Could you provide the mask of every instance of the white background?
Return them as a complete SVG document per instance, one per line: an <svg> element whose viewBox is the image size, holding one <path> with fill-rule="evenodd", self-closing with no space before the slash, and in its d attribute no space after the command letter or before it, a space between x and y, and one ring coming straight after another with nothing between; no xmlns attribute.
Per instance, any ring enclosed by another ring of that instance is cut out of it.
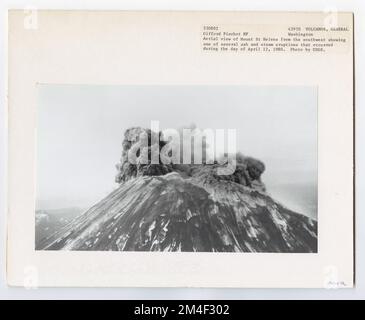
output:
<svg viewBox="0 0 365 320"><path fill-rule="evenodd" d="M21 298L26 299L60 299L64 298L73 299L179 299L325 299L352 299L365 297L365 247L365 221L363 211L365 204L361 196L364 191L364 184L361 165L364 161L365 153L360 147L361 143L360 137L365 136L365 122L364 97L361 88L365 80L363 75L364 63L359 57L365 56L364 48L365 30L365 8L362 1L351 0L325 1L316 0L296 1L289 1L257 0L253 1L235 0L216 1L212 0L152 1L121 1L117 4L111 0L85 2L81 0L65 1L14 1L1 2L1 17L2 27L0 47L6 49L6 12L8 8L18 8L35 7L41 9L110 9L133 10L251 10L312 11L351 11L355 13L355 29L356 93L356 116L357 178L356 191L357 195L356 214L356 288L339 290L317 289L282 289L276 290L256 289L164 289L102 288L94 289L72 288L61 288L55 289L47 288L26 290L21 288L10 288L6 287L5 274L6 204L6 108L6 50L0 50L1 72L0 145L0 230L1 250L0 265L1 269L0 280L0 298L7 299Z"/></svg>

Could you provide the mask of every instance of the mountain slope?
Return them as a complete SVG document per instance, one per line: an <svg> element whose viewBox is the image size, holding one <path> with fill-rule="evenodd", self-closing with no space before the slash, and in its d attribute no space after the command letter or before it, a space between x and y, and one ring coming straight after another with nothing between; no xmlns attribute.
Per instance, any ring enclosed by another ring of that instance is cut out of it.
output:
<svg viewBox="0 0 365 320"><path fill-rule="evenodd" d="M205 156L201 164L183 164L179 161L164 162L166 158L173 156L172 152L168 153L163 152L168 143L161 132L156 133L148 129L133 127L125 131L122 146L122 155L117 167L118 172L115 181L120 184L118 188L83 214L50 236L42 240L36 249L53 250L102 250L125 251L188 251L211 252L317 252L317 222L307 217L289 210L272 199L261 179L266 166L259 160L245 156L239 153L211 161ZM157 163L151 161L155 153L157 152ZM175 150L180 148L180 144L176 144ZM206 145L199 146L204 150ZM191 160L196 159L194 154ZM132 156L136 158L135 163Z"/></svg>
<svg viewBox="0 0 365 320"><path fill-rule="evenodd" d="M60 209L44 210L36 210L35 215L35 245L37 249L43 238L48 237L53 234L58 230L69 223L75 218L85 211L80 208L73 207L69 208Z"/></svg>
<svg viewBox="0 0 365 320"><path fill-rule="evenodd" d="M187 175L175 171L161 176L138 176L125 181L113 192L73 221L40 243L39 249L50 250L104 250L127 251L188 251L211 252L317 252L317 221L291 211L275 201L266 193L230 180L217 180L209 174Z"/></svg>

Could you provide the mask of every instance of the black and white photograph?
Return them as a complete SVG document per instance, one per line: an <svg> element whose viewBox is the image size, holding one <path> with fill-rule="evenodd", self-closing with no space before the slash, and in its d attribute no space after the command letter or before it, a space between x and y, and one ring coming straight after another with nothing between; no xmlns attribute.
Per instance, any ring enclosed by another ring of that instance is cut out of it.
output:
<svg viewBox="0 0 365 320"><path fill-rule="evenodd" d="M38 98L36 140L36 183L35 250L124 251L268 253L316 253L318 249L317 176L317 90L316 86L167 85L81 85L37 84Z"/></svg>
<svg viewBox="0 0 365 320"><path fill-rule="evenodd" d="M103 4L46 7L35 2L33 7L6 9L4 15L7 28L4 50L6 72L2 120L4 135L0 169L4 190L0 192L3 211L3 286L0 280L0 295L36 299L106 299L117 300L146 299L127 312L132 317L194 315L242 314L242 307L235 307L232 301L263 299L283 300L356 298L363 294L365 286L358 271L364 270L362 197L360 132L362 108L358 106L359 60L360 9L348 3L329 9L322 4L279 7L271 3L250 4L245 7L213 4L189 9L188 3L165 6L114 4L110 9L103 0ZM168 300L187 301L169 306ZM216 303L220 298L228 302Z"/></svg>

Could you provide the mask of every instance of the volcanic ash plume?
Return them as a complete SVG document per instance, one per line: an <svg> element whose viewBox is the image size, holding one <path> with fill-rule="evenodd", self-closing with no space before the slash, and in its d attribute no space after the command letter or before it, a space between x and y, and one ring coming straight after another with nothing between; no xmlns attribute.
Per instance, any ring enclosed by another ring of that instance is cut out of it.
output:
<svg viewBox="0 0 365 320"><path fill-rule="evenodd" d="M202 163L194 163L188 164L175 161L166 162L163 155L168 143L164 138L162 133L135 127L125 131L122 147L122 155L117 167L116 181L119 187L80 216L57 232L41 241L37 249L52 250L102 250L125 251L258 252L317 252L317 221L292 211L270 197L261 179L266 166L259 160L236 153L233 162L229 156L217 159L212 159L206 155L202 157ZM176 144L171 144L164 157L173 159L173 150L177 151ZM177 153L175 160L181 160L181 154ZM200 148L206 150L207 144L203 143Z"/></svg>

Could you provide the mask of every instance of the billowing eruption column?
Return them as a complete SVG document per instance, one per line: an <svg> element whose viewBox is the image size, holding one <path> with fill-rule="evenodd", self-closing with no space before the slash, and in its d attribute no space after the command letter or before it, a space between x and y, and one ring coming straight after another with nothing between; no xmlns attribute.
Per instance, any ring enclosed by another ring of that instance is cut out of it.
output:
<svg viewBox="0 0 365 320"><path fill-rule="evenodd" d="M116 178L119 186L73 221L39 243L37 248L43 250L133 251L210 252L317 252L317 222L301 214L292 211L273 199L266 191L260 178L266 167L261 161L235 153L235 164L229 174L219 174L232 164L232 157L222 157L228 161L205 160L198 164L163 163L161 156L170 145L161 138L162 134L139 128L130 128L124 133L123 151ZM129 161L129 154L135 154L134 162Z"/></svg>
<svg viewBox="0 0 365 320"><path fill-rule="evenodd" d="M175 171L185 177L194 177L199 178L207 182L216 182L220 180L232 181L245 186L261 191L265 191L265 187L261 180L261 176L265 169L264 163L251 157L246 157L239 153L235 154L235 169L233 173L227 174L218 174L218 169L227 165L227 161L215 161L207 163L206 150L204 142L202 146L203 159L202 164L188 164L174 163L166 164L161 161L160 153L162 148L167 144L163 137L162 132L157 133L150 130L139 127L134 127L126 130L122 144L123 151L120 161L116 166L118 172L115 179L116 183L122 183L138 176L161 176ZM136 161L130 161L128 154L132 147L137 156ZM153 151L158 153L158 163L151 164L151 154ZM147 140L143 148L139 147L139 143L142 137ZM141 161L143 154L147 161ZM193 151L192 147L192 159L194 159ZM181 152L184 149L180 148Z"/></svg>

